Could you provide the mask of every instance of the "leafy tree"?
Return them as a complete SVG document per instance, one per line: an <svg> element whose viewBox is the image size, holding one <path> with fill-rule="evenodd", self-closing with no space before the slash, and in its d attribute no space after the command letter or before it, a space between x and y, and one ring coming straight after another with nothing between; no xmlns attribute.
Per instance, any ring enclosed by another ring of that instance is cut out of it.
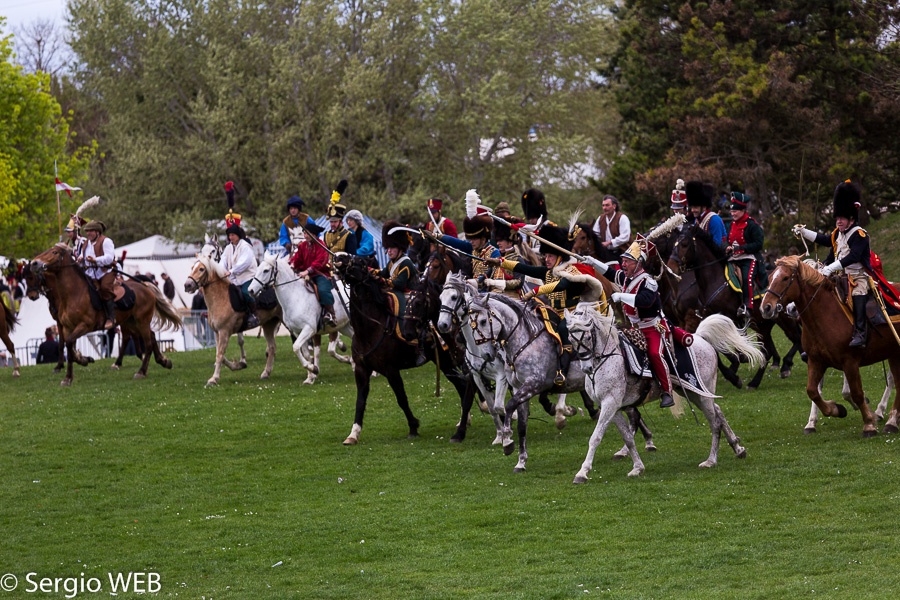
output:
<svg viewBox="0 0 900 600"><path fill-rule="evenodd" d="M58 166L59 178L77 187L84 180L94 149L92 145L84 146L73 152L67 150L70 132L67 119L61 114L60 106L49 92L50 78L46 73L29 74L14 62L11 36L3 36L0 40L0 239L5 240L3 253L9 256L32 256L58 239L60 228L57 212L54 178L54 163ZM63 215L74 210L77 201L63 196Z"/></svg>

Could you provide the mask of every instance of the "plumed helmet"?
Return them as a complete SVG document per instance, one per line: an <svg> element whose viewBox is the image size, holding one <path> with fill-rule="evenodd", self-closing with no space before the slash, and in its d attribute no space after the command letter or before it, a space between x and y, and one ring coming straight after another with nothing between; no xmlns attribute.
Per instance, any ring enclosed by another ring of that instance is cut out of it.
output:
<svg viewBox="0 0 900 600"><path fill-rule="evenodd" d="M409 247L411 243L409 235L406 231L397 231L392 234L388 232L395 227L404 226L396 220L388 220L383 224L382 233L382 244L384 248L397 248L405 252Z"/></svg>
<svg viewBox="0 0 900 600"><path fill-rule="evenodd" d="M526 219L547 218L547 211L544 193L540 189L531 188L524 192L522 198L522 208Z"/></svg>
<svg viewBox="0 0 900 600"><path fill-rule="evenodd" d="M82 228L85 223L85 219L76 215L72 215L66 226L64 230L67 232L76 231Z"/></svg>
<svg viewBox="0 0 900 600"><path fill-rule="evenodd" d="M685 193L688 206L697 206L707 208L711 208L715 191L713 187L700 181L690 181L685 184Z"/></svg>
<svg viewBox="0 0 900 600"><path fill-rule="evenodd" d="M861 192L859 186L849 180L842 182L835 188L834 195L834 217L843 217L858 221L859 213L859 209L861 205Z"/></svg>
<svg viewBox="0 0 900 600"><path fill-rule="evenodd" d="M567 250L571 249L571 244L568 238L568 234L567 230L557 226L549 225L545 225L539 230L538 235L544 240L540 244L539 250L540 254L550 254L558 256L562 256L564 253L545 242L549 242Z"/></svg>
<svg viewBox="0 0 900 600"><path fill-rule="evenodd" d="M330 200L329 206L326 212L329 218L343 218L346 211L346 206L340 203L342 195L348 186L348 181L342 178L333 191Z"/></svg>
<svg viewBox="0 0 900 600"><path fill-rule="evenodd" d="M329 205L327 212L328 219L335 218L343 218L345 214L346 210L346 206L339 203Z"/></svg>
<svg viewBox="0 0 900 600"><path fill-rule="evenodd" d="M752 196L738 192L731 192L730 196L731 206L731 210L739 210L746 211L750 201L752 200Z"/></svg>
<svg viewBox="0 0 900 600"><path fill-rule="evenodd" d="M687 194L684 188L685 187L685 183L683 179L677 179L676 186L672 191L670 209L674 210L679 209L687 209Z"/></svg>
<svg viewBox="0 0 900 600"><path fill-rule="evenodd" d="M286 206L286 210L293 206L298 208L298 209L302 210L305 204L303 200L299 196L295 195L290 197L287 201Z"/></svg>
<svg viewBox="0 0 900 600"><path fill-rule="evenodd" d="M488 238L491 236L493 219L487 214L478 214L473 217L466 217L463 222L463 230L467 239L476 238Z"/></svg>
<svg viewBox="0 0 900 600"><path fill-rule="evenodd" d="M106 228L105 224L98 220L92 220L83 226L82 231L87 232L91 231L95 231L101 234L105 232Z"/></svg>

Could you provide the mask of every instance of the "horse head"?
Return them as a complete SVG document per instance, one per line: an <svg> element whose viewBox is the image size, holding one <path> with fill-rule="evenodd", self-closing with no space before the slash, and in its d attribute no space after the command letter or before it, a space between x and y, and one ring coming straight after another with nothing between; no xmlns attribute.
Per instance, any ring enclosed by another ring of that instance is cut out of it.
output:
<svg viewBox="0 0 900 600"><path fill-rule="evenodd" d="M31 263L27 263L23 270L23 278L26 284L27 291L26 292L27 297L32 300L37 300L45 286L43 276L33 271L31 267Z"/></svg>
<svg viewBox="0 0 900 600"><path fill-rule="evenodd" d="M775 270L770 274L768 288L762 299L759 309L764 319L774 319L783 311L788 304L800 302L803 284L815 287L832 285L829 280L814 267L805 261L799 256L788 256L777 259ZM800 306L796 306L797 313L802 313L805 308Z"/></svg>
<svg viewBox="0 0 900 600"><path fill-rule="evenodd" d="M216 236L211 234L205 234L204 244L199 254L206 257L215 262L220 262L222 251Z"/></svg>
<svg viewBox="0 0 900 600"><path fill-rule="evenodd" d="M225 272L224 268L221 264L202 254L198 254L197 259L184 285L186 293L195 293L198 289L218 280L225 278Z"/></svg>
<svg viewBox="0 0 900 600"><path fill-rule="evenodd" d="M277 277L277 261L279 254L271 252L267 250L262 260L261 260L248 288L248 293L254 298L259 296L265 289L274 285Z"/></svg>
<svg viewBox="0 0 900 600"><path fill-rule="evenodd" d="M444 247L438 247L426 260L424 272L426 278L442 286L446 280L448 275L459 270L452 259L450 253L448 253Z"/></svg>
<svg viewBox="0 0 900 600"><path fill-rule="evenodd" d="M56 270L63 267L72 266L76 264L69 247L62 243L57 243L34 258L29 264L32 272L38 275L42 275L46 270Z"/></svg>
<svg viewBox="0 0 900 600"><path fill-rule="evenodd" d="M464 315L467 307L467 292L468 286L467 281L464 275L460 273L452 273L447 277L440 295L441 304L440 313L437 325L439 332L446 333L450 331L454 323L459 321ZM471 294L472 297L477 294Z"/></svg>
<svg viewBox="0 0 900 600"><path fill-rule="evenodd" d="M602 352L596 352L596 342L601 339L608 339L613 335L614 316L602 314L599 302L579 303L573 311L565 310L565 317L569 334L569 339L572 344L574 356L581 362L582 369L586 374L591 375L595 369L594 358Z"/></svg>
<svg viewBox="0 0 900 600"><path fill-rule="evenodd" d="M475 344L480 348L483 359L490 362L497 358L499 342L504 330L502 321L489 304L490 293L479 297L474 297L470 303L468 312L469 326L471 327Z"/></svg>
<svg viewBox="0 0 900 600"><path fill-rule="evenodd" d="M342 279L349 285L357 285L371 280L369 269L368 261L365 257L349 255L339 255L335 257L334 265L336 270L340 274Z"/></svg>

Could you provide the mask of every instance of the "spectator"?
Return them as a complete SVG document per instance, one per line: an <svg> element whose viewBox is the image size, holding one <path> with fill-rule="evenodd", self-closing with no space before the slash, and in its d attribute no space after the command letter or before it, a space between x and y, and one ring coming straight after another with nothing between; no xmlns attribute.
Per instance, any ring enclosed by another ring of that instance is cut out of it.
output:
<svg viewBox="0 0 900 600"><path fill-rule="evenodd" d="M45 340L39 346L36 358L36 364L56 364L59 360L59 344L56 338L56 326L55 325L45 329Z"/></svg>
<svg viewBox="0 0 900 600"><path fill-rule="evenodd" d="M600 240L602 244L618 256L627 248L632 240L630 220L622 211L618 199L611 195L605 195L602 201L602 212L595 222L593 230Z"/></svg>
<svg viewBox="0 0 900 600"><path fill-rule="evenodd" d="M161 276L164 281L163 292L166 297L170 302L174 300L176 294L175 289L174 283L166 272L162 272Z"/></svg>

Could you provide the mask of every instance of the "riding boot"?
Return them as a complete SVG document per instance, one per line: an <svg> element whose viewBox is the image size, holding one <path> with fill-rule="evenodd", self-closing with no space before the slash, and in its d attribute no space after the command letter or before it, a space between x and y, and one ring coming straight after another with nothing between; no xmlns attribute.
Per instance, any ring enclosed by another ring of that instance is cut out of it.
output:
<svg viewBox="0 0 900 600"><path fill-rule="evenodd" d="M256 303L251 301L247 303L247 311L244 325L241 330L247 330L255 328L259 326L259 321L258 316L256 310Z"/></svg>
<svg viewBox="0 0 900 600"><path fill-rule="evenodd" d="M554 379L554 385L560 387L564 385L566 381L566 376L571 360L573 349L572 345L566 345L562 347L562 351L558 360L558 369Z"/></svg>
<svg viewBox="0 0 900 600"><path fill-rule="evenodd" d="M107 330L111 329L115 327L115 305L114 300L110 300L106 302L105 301L104 305L106 316L106 321L102 329Z"/></svg>
<svg viewBox="0 0 900 600"><path fill-rule="evenodd" d="M337 328L336 322L336 318L333 305L322 306L323 310L323 322L325 327L333 328Z"/></svg>
<svg viewBox="0 0 900 600"><path fill-rule="evenodd" d="M852 296L854 321L854 332L848 347L855 348L865 348L867 341L867 325L866 306L867 296L860 295L856 296Z"/></svg>
<svg viewBox="0 0 900 600"><path fill-rule="evenodd" d="M660 408L669 408L675 405L672 395L669 392L663 391L660 398Z"/></svg>

